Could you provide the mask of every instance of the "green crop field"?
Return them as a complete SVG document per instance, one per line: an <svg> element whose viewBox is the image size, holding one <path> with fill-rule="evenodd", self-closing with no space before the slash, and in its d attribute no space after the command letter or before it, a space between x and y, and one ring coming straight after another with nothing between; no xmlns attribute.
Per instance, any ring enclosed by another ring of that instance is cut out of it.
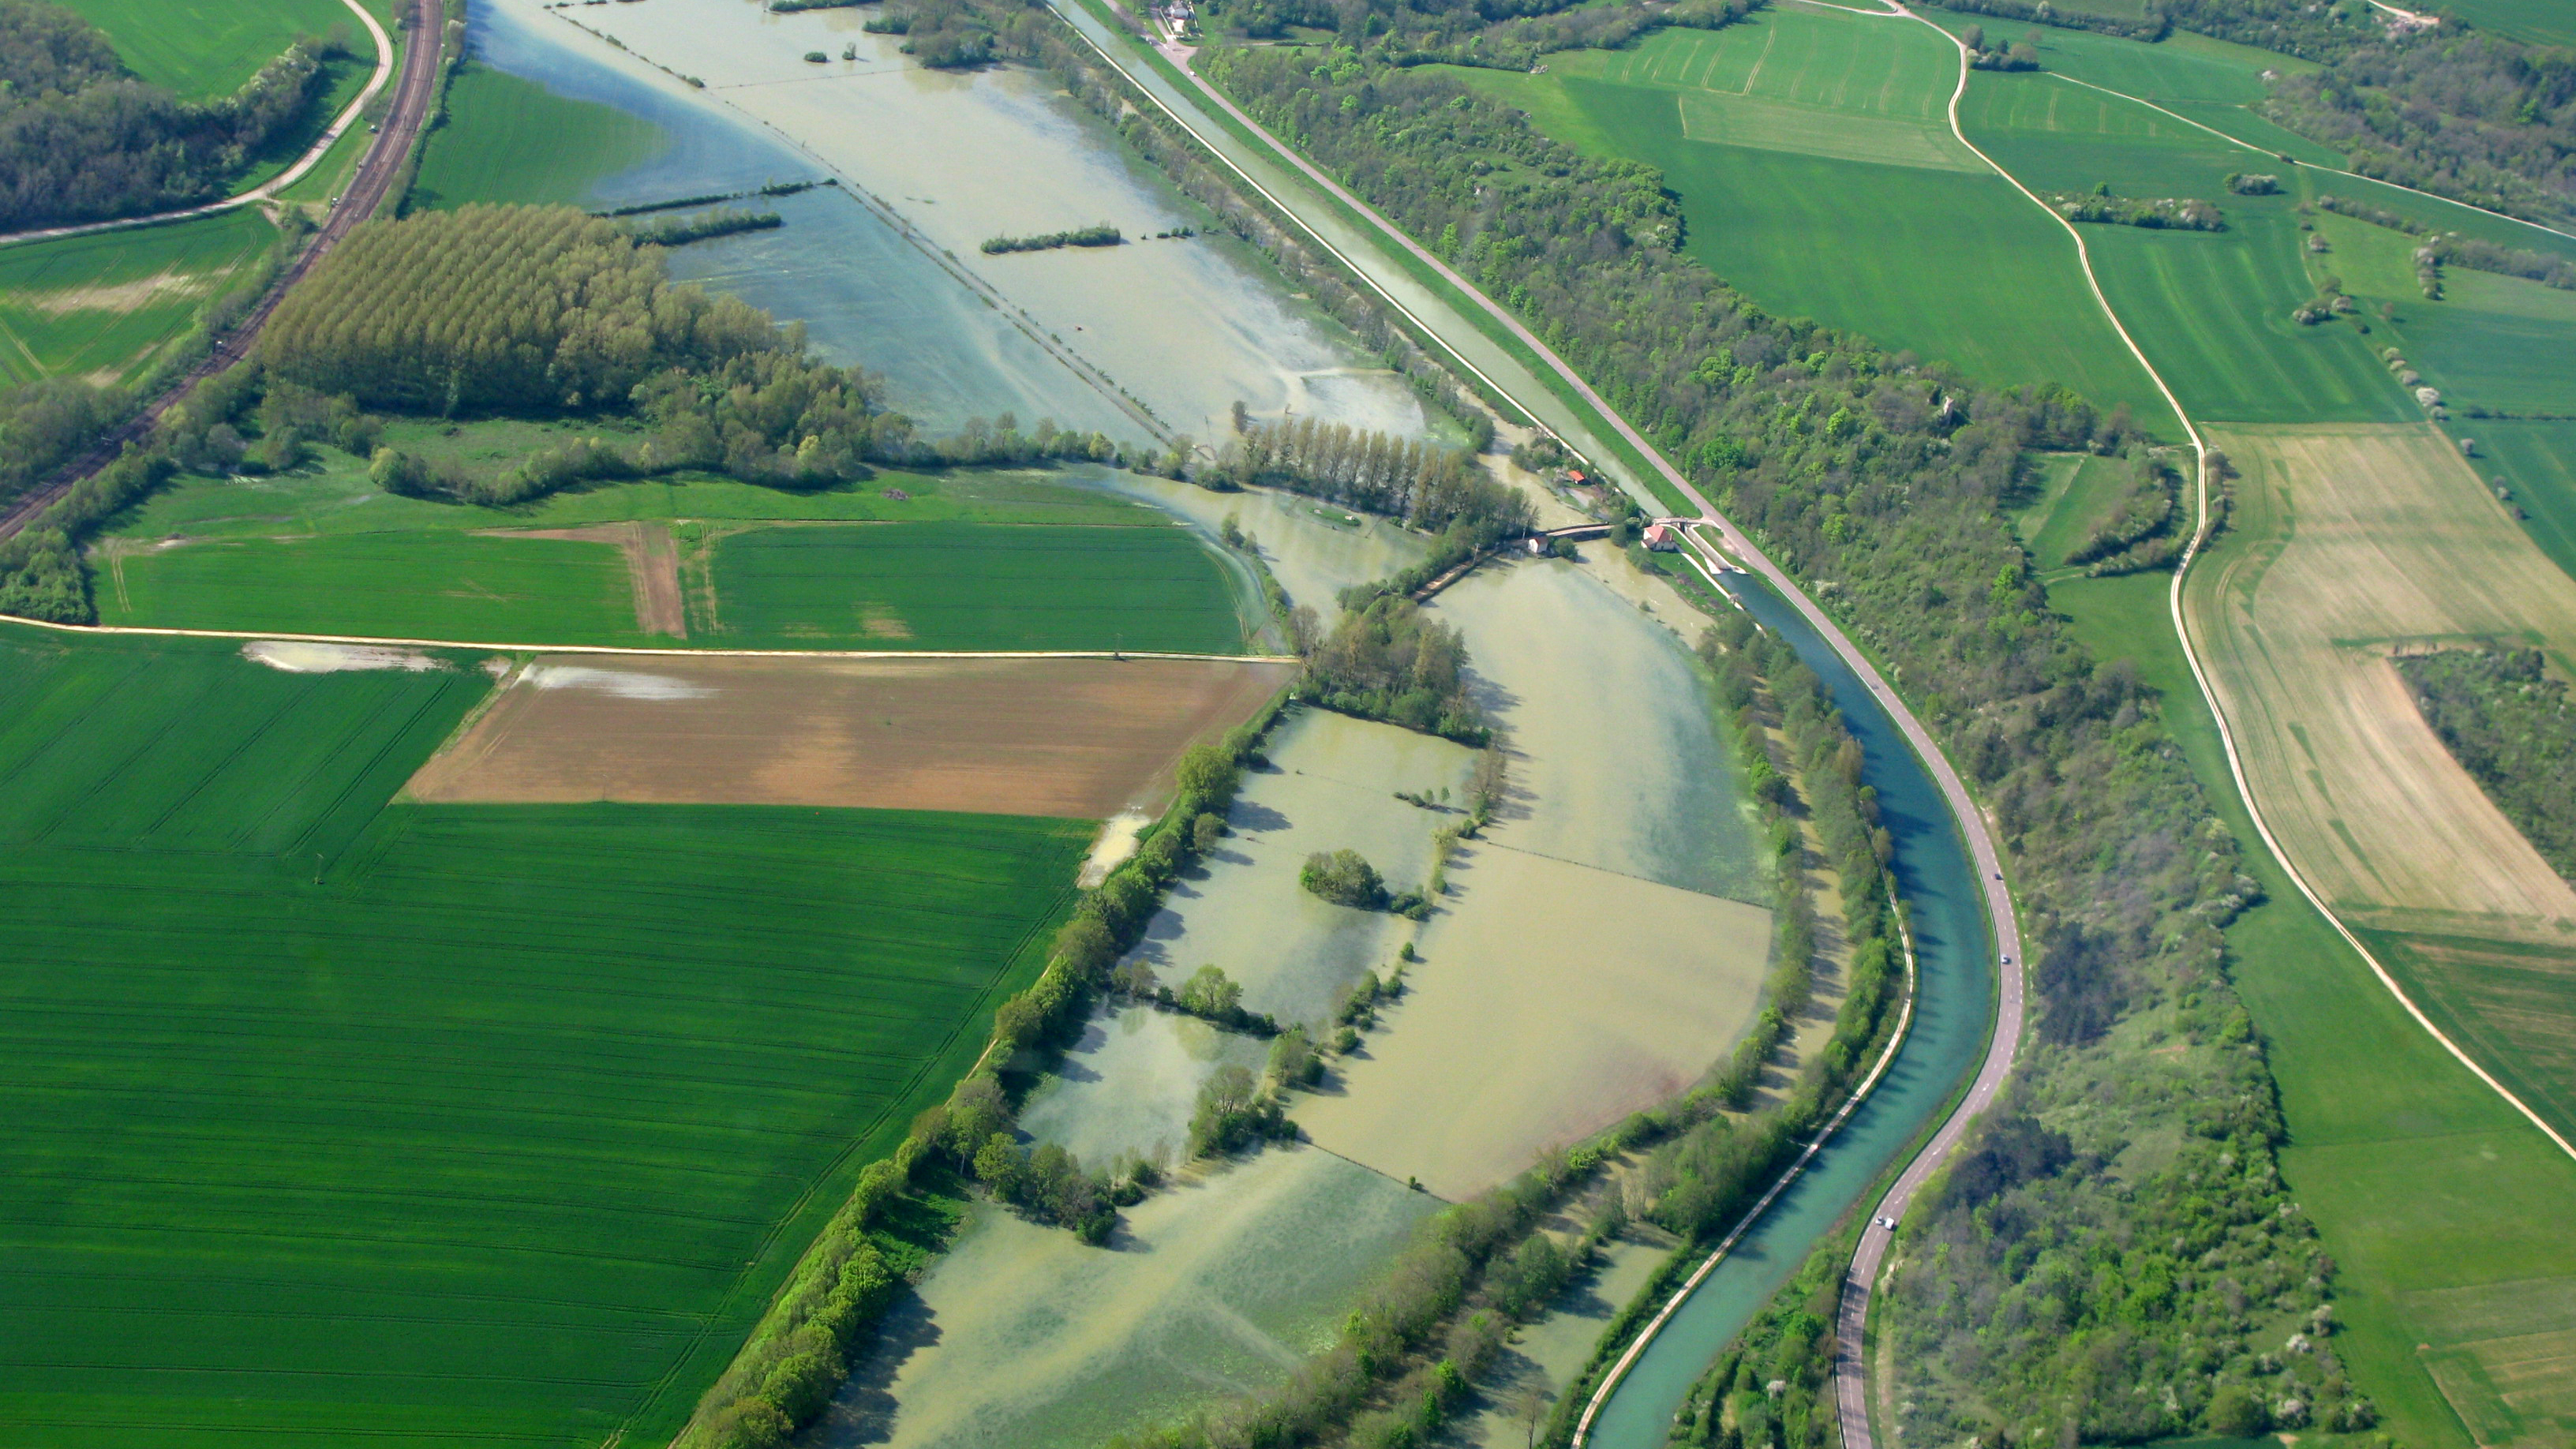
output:
<svg viewBox="0 0 2576 1449"><path fill-rule="evenodd" d="M416 530L549 529L619 521L885 520L1164 526L1170 517L1147 504L1064 480L1073 472L954 470L931 476L883 470L870 480L811 490L785 490L706 476L592 485L505 509L405 498L379 492L367 478L364 461L327 447L317 447L318 461L295 473L271 477L212 478L190 475L174 480L120 520L114 536L140 543L173 538L251 538ZM465 425L451 435L436 422L395 419L384 430L386 443L429 458L452 458L475 469L503 467L536 449L611 432L595 419L555 423L491 419Z"/></svg>
<svg viewBox="0 0 2576 1449"><path fill-rule="evenodd" d="M1451 73L1528 112L1536 124L1569 145L1656 165L1683 202L1690 253L1766 308L1850 328L1886 346L1949 362L1993 383L2058 381L2106 406L2126 402L2147 425L2173 432L2168 411L2093 303L2063 229L2025 202L1950 135L1945 114L1957 67L1954 50L1929 28L1781 7L1720 31L1664 30L1628 49L1551 55L1548 75L1524 77L1483 70ZM1974 280L2011 277L2010 287Z"/></svg>
<svg viewBox="0 0 2576 1449"><path fill-rule="evenodd" d="M2555 46L2576 46L2576 12L2561 0L2454 0L2447 9L2473 26L2536 44Z"/></svg>
<svg viewBox="0 0 2576 1449"><path fill-rule="evenodd" d="M999 994L1028 980L1091 828L1079 822L757 807L387 807L387 797L487 686L476 670L286 675L203 641L83 640L11 631L0 642L0 897L11 905L0 967L9 1049L0 1056L0 1234L11 1267L0 1286L0 1414L14 1441L92 1449L401 1441L566 1446L661 1442L720 1368L854 1173L973 1058Z"/></svg>
<svg viewBox="0 0 2576 1449"><path fill-rule="evenodd" d="M13 383L62 374L125 382L140 373L164 346L193 326L199 310L260 256L277 236L271 223L248 208L185 222L0 248L0 376Z"/></svg>
<svg viewBox="0 0 2576 1449"><path fill-rule="evenodd" d="M2043 476L2034 501L2017 515L2016 523L2041 573L2065 568L2068 555L2094 535L2126 495L2133 481L2126 464L2118 460L2080 454L2059 454L2043 459Z"/></svg>
<svg viewBox="0 0 2576 1449"><path fill-rule="evenodd" d="M690 632L695 642L733 647L826 647L1020 650L1123 649L1239 654L1246 629L1226 574L1190 532L1177 527L1107 528L926 523L911 525L758 529L717 539L706 566L715 601L711 611L700 589L690 589Z"/></svg>
<svg viewBox="0 0 2576 1449"><path fill-rule="evenodd" d="M2475 466L2483 476L2508 487L2527 531L2559 567L2576 576L2576 422L2533 422L2482 419L2459 422L2452 431L2472 438L2476 445Z"/></svg>
<svg viewBox="0 0 2576 1449"><path fill-rule="evenodd" d="M141 80L165 87L184 98L230 94L301 36L328 34L335 26L348 33L358 53L372 55L371 37L340 0L56 0L105 31L121 59Z"/></svg>
<svg viewBox="0 0 2576 1449"><path fill-rule="evenodd" d="M2525 1331L2513 1314L2477 1319L2453 1311L2461 1298L2502 1298L2525 1308L2576 1294L2576 1244L2550 1226L2555 1204L2576 1198L2576 1166L2457 1063L2409 1017L2264 851L2233 785L2215 726L2186 666L2167 611L2168 574L2054 583L2049 597L2096 659L2129 659L2163 696L2165 720L2221 816L2235 833L2267 898L2228 928L2230 971L2259 1028L2290 1132L2281 1168L2337 1263L2336 1307L2346 1326L2334 1343L2397 1437L2422 1449L2470 1449L2459 1416L2481 1415L2489 1426L2532 1429L2480 1374L2442 1370L2442 1365L2505 1359ZM2502 1433L2480 1442L2513 1443L2523 1433Z"/></svg>
<svg viewBox="0 0 2576 1449"><path fill-rule="evenodd" d="M449 87L447 119L431 136L419 173L414 204L423 207L454 207L472 203L582 203L596 182L654 157L668 142L659 127L608 105L556 96L539 83L477 65L468 65Z"/></svg>
<svg viewBox="0 0 2576 1449"><path fill-rule="evenodd" d="M2243 149L2133 103L2048 76L1979 73L1962 102L1961 120L1970 138L2026 184L2043 191L2076 192L2107 184L2119 196L2214 199L2225 214L2227 229L2213 234L2092 224L2084 229L2097 277L2128 328L2195 418L2240 421L2408 421L2422 416L2351 321L2302 327L2289 314L2316 294L2333 261L2305 253L2293 194L2255 197L2229 195L2223 178L2256 160Z"/></svg>
<svg viewBox="0 0 2576 1449"><path fill-rule="evenodd" d="M96 562L95 595L101 621L109 624L456 640L464 642L645 645L660 642L637 631L628 569L613 546L595 542L493 537L444 531L334 535L311 538L235 538L132 553L114 550Z"/></svg>

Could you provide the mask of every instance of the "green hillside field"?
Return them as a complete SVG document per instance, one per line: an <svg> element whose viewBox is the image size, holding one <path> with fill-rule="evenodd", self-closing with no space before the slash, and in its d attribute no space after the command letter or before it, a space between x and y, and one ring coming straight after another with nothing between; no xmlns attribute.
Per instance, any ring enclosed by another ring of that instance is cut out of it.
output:
<svg viewBox="0 0 2576 1449"><path fill-rule="evenodd" d="M853 1175L972 1060L1000 996L1029 980L1092 827L1084 822L757 807L415 806L387 800L489 685L466 659L432 672L278 673L211 641L81 640L15 629L0 637L0 894L9 909L0 969L9 1050L0 1056L0 1236L12 1269L0 1281L0 1417L21 1441L88 1449L376 1442L567 1446L662 1442L721 1368Z"/></svg>
<svg viewBox="0 0 2576 1449"><path fill-rule="evenodd" d="M329 34L335 27L347 33L360 55L372 55L371 39L341 0L56 0L103 30L126 66L145 82L165 87L179 96L202 98L231 94L300 37Z"/></svg>
<svg viewBox="0 0 2576 1449"><path fill-rule="evenodd" d="M2553 1333L2576 1346L2576 1262L2547 1205L2576 1195L2576 1166L2417 1026L2265 850L2235 789L2217 729L2185 661L2167 610L2167 573L2052 583L2050 600L2094 658L2131 661L2162 695L2165 720L2219 813L2246 848L2246 868L2262 883L2266 898L2227 929L2230 972L2256 1023L2291 1135L2280 1153L2283 1176L2315 1221L2337 1268L2338 1353L2381 1409L2382 1426L2409 1444L2468 1449L2472 1442L2506 1444L2550 1429L2549 1405L2490 1374ZM2474 1440L2459 1414L2478 1417Z"/></svg>
<svg viewBox="0 0 2576 1449"><path fill-rule="evenodd" d="M1951 137L1945 115L1957 68L1954 49L1928 27L1782 6L1720 31L1663 30L1624 50L1554 54L1544 76L1458 69L1453 75L1523 110L1560 142L1657 166L1683 203L1689 252L1765 308L1856 330L1885 346L1949 362L1993 384L2059 382L2106 406L2127 403L2145 425L2180 436L2160 398L2092 302L2066 234Z"/></svg>

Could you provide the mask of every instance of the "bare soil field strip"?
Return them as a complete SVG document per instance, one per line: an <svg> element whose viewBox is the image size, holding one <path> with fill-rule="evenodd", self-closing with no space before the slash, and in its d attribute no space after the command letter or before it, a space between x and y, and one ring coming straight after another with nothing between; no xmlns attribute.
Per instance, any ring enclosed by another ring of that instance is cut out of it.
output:
<svg viewBox="0 0 2576 1449"><path fill-rule="evenodd" d="M495 703L421 768L406 788L412 798L432 802L588 802L777 804L950 811L1098 819L1128 808L1156 810L1172 791L1171 764L1190 742L1239 724L1288 681L1291 666L1270 662L1066 659L664 657L648 663L565 654L541 656L515 677Z"/></svg>
<svg viewBox="0 0 2576 1449"><path fill-rule="evenodd" d="M678 549L667 525L630 521L573 528L542 530L485 530L493 535L607 543L617 548L628 570L634 593L636 623L640 632L687 638L686 618L680 582Z"/></svg>
<svg viewBox="0 0 2576 1449"><path fill-rule="evenodd" d="M1770 946L1769 910L1486 842L1465 846L1451 862L1451 882L1465 896L1460 908L1436 915L1421 937L1421 960L1406 970L1408 991L1320 1095L1299 1099L1293 1113L1315 1144L1400 1180L1414 1177L1439 1197L1462 1201L1525 1168L1536 1152L1572 1140L1685 1090L1750 1027ZM1474 909L1485 895L1518 908Z"/></svg>
<svg viewBox="0 0 2576 1449"><path fill-rule="evenodd" d="M2495 928L2514 936L2576 920L2576 891L2555 875L2425 725L2387 658L2393 650L2493 638L2540 644L2563 671L2576 656L2576 588L2515 525L2445 439L2429 425L2352 425L2213 428L2211 436L2241 468L2234 523L2244 542L2212 559L2184 596L2190 629L2205 650L2253 785L2297 866L2338 909L2394 908L2502 918Z"/></svg>

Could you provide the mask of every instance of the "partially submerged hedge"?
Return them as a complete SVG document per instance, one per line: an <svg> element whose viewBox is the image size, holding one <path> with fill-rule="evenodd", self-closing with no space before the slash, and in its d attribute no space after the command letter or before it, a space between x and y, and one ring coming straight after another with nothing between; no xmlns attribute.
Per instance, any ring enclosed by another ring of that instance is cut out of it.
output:
<svg viewBox="0 0 2576 1449"><path fill-rule="evenodd" d="M1134 855L1085 896L1055 938L1038 981L1000 1006L986 1051L943 1106L924 1113L891 1157L867 1164L851 1195L805 1254L733 1363L704 1397L673 1449L780 1449L827 1405L848 1375L849 1357L892 1300L901 1280L867 1236L873 1216L911 1186L916 1166L926 1154L951 1150L952 1122L973 1117L978 1136L1002 1099L997 1074L1021 1050L1071 1038L1121 954L1140 937L1172 881L1196 853L1193 824L1201 814L1222 814L1236 789L1242 766L1280 712L1277 702L1221 740L1195 746L1179 762L1177 797Z"/></svg>

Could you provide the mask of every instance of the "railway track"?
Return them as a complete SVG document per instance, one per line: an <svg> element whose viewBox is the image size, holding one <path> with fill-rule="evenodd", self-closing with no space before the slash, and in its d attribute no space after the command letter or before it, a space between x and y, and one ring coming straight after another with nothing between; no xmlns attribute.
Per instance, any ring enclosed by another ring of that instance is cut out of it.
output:
<svg viewBox="0 0 2576 1449"><path fill-rule="evenodd" d="M235 364L247 351L286 294L354 228L373 215L386 198L427 118L439 71L443 18L440 0L413 0L412 38L387 116L356 174L309 245L279 277L241 322L215 343L210 355L132 417L0 514L0 538L12 537L78 484L118 458L128 445L147 435L199 382Z"/></svg>

